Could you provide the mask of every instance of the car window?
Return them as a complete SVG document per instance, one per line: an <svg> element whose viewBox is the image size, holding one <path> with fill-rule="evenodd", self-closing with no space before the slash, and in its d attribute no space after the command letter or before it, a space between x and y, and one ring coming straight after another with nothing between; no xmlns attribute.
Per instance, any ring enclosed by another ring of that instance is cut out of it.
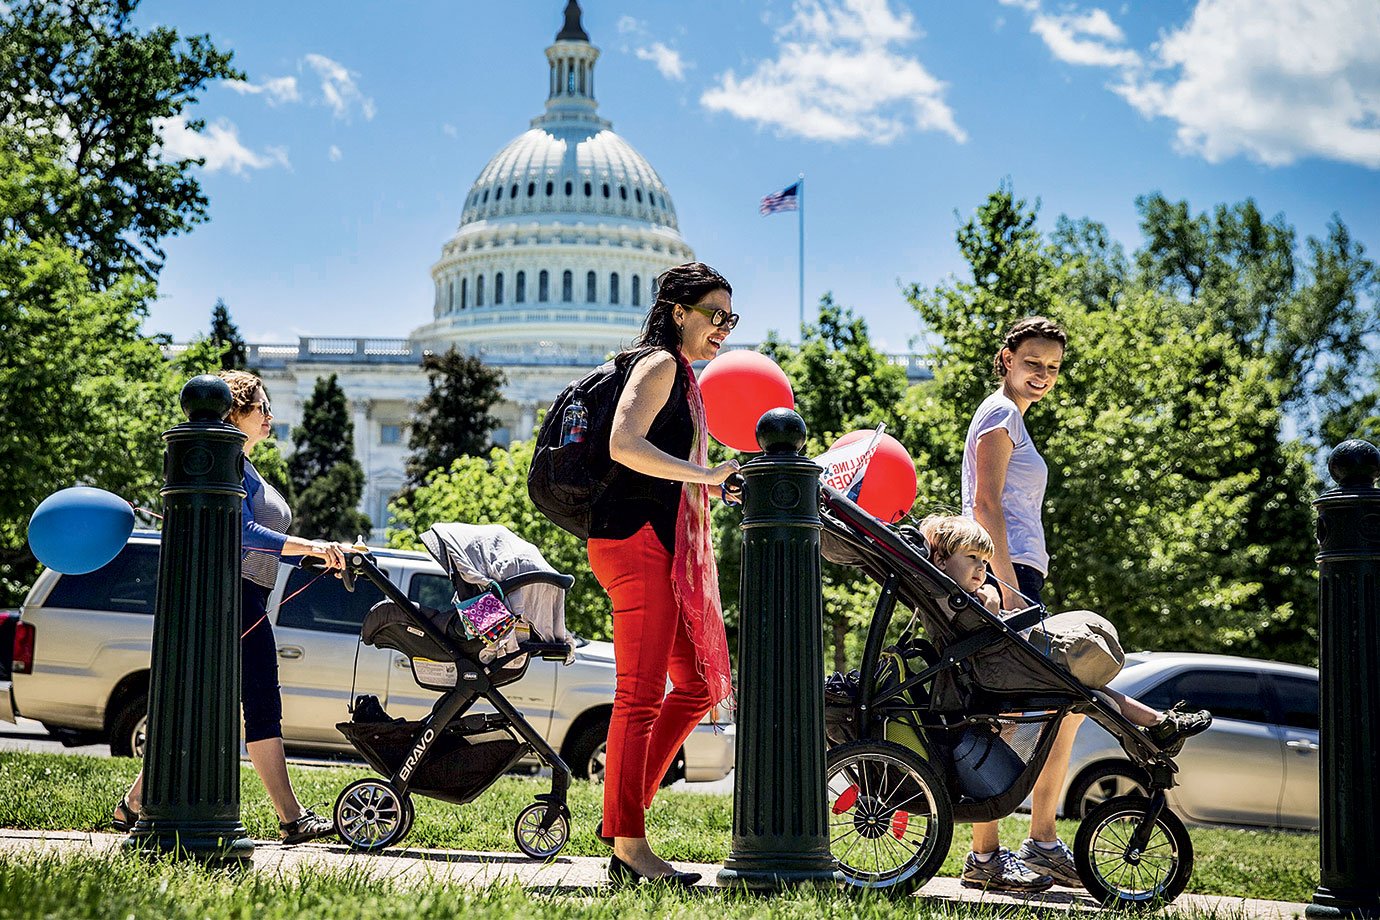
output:
<svg viewBox="0 0 1380 920"><path fill-rule="evenodd" d="M1291 727L1316 731L1319 729L1319 686L1317 681L1306 678L1275 675L1273 681L1280 706L1282 723Z"/></svg>
<svg viewBox="0 0 1380 920"><path fill-rule="evenodd" d="M1184 700L1190 710L1209 709L1215 718L1264 723L1270 722L1263 700L1259 675L1253 672L1232 670L1191 670L1177 674L1150 690L1139 695L1141 701L1152 708L1167 709L1179 700Z"/></svg>
<svg viewBox="0 0 1380 920"><path fill-rule="evenodd" d="M147 543L130 543L108 565L87 574L61 576L45 601L44 606L77 609L153 614L155 607L159 546Z"/></svg>
<svg viewBox="0 0 1380 920"><path fill-rule="evenodd" d="M454 589L446 576L419 572L414 574L408 588L408 598L421 606L437 609L444 609L452 603Z"/></svg>
<svg viewBox="0 0 1380 920"><path fill-rule="evenodd" d="M333 575L294 568L289 574L277 620L277 626L340 633L358 633L369 609L384 598L380 590L364 578L356 579L354 592L347 591L342 580Z"/></svg>

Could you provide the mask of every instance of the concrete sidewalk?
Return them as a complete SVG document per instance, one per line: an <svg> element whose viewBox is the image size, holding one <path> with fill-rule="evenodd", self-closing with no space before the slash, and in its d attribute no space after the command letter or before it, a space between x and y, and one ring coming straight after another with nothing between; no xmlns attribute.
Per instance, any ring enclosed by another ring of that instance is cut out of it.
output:
<svg viewBox="0 0 1380 920"><path fill-rule="evenodd" d="M253 860L254 871L294 877L305 867L327 872L360 872L405 886L440 884L486 885L501 880L516 880L526 887L551 892L587 893L607 885L606 858L563 856L543 865L515 853L485 853L403 847L374 854L357 853L340 844L318 843L289 847L270 841L259 841ZM1018 905L1064 911L1094 911L1100 906L1084 892L1058 887L1028 898L1006 894L965 889L953 878L935 878L923 888L918 897L936 901L993 905ZM0 858L14 854L102 855L117 852L126 836L118 834L0 829ZM1243 917L1253 920L1285 920L1302 917L1306 904L1201 895L1182 895L1173 907L1210 912L1221 918ZM703 873L700 889L712 892L719 865L676 863L679 868Z"/></svg>

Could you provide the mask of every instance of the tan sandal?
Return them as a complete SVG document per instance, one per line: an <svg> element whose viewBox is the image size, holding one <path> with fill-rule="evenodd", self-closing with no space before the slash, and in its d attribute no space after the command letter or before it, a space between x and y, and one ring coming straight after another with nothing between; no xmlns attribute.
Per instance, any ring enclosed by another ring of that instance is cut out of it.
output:
<svg viewBox="0 0 1380 920"><path fill-rule="evenodd" d="M139 813L130 806L125 796L117 805L113 814L111 824L114 830L124 833L130 832L139 818Z"/></svg>

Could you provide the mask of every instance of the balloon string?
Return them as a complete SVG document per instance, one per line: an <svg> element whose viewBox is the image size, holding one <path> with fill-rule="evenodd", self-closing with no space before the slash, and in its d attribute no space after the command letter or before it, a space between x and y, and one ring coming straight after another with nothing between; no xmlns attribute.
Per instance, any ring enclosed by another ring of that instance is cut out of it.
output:
<svg viewBox="0 0 1380 920"><path fill-rule="evenodd" d="M279 606L280 611L288 602L300 594L312 585L327 573L327 571L323 571L310 581L305 584L300 588L280 601ZM250 632L267 619L267 612L241 634L242 641Z"/></svg>
<svg viewBox="0 0 1380 920"><path fill-rule="evenodd" d="M162 515L155 512L130 503L130 504L134 511L142 512L161 521L164 519Z"/></svg>

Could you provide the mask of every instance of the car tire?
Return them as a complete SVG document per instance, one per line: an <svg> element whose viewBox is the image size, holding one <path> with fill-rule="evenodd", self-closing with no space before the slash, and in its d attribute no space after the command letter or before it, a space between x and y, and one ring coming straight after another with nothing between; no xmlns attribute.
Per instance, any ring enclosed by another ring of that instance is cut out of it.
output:
<svg viewBox="0 0 1380 920"><path fill-rule="evenodd" d="M568 748L569 755L566 759L574 777L603 784L609 722L605 716L583 727ZM663 788L683 777L685 766L684 749L678 752L661 783Z"/></svg>
<svg viewBox="0 0 1380 920"><path fill-rule="evenodd" d="M1149 781L1143 770L1128 762L1114 762L1100 765L1086 772L1073 783L1066 798L1064 816L1079 821L1107 801L1122 796L1133 796L1146 797Z"/></svg>
<svg viewBox="0 0 1380 920"><path fill-rule="evenodd" d="M135 757L142 758L147 727L147 713L148 699L146 693L138 693L126 700L111 723L110 745L112 756Z"/></svg>

